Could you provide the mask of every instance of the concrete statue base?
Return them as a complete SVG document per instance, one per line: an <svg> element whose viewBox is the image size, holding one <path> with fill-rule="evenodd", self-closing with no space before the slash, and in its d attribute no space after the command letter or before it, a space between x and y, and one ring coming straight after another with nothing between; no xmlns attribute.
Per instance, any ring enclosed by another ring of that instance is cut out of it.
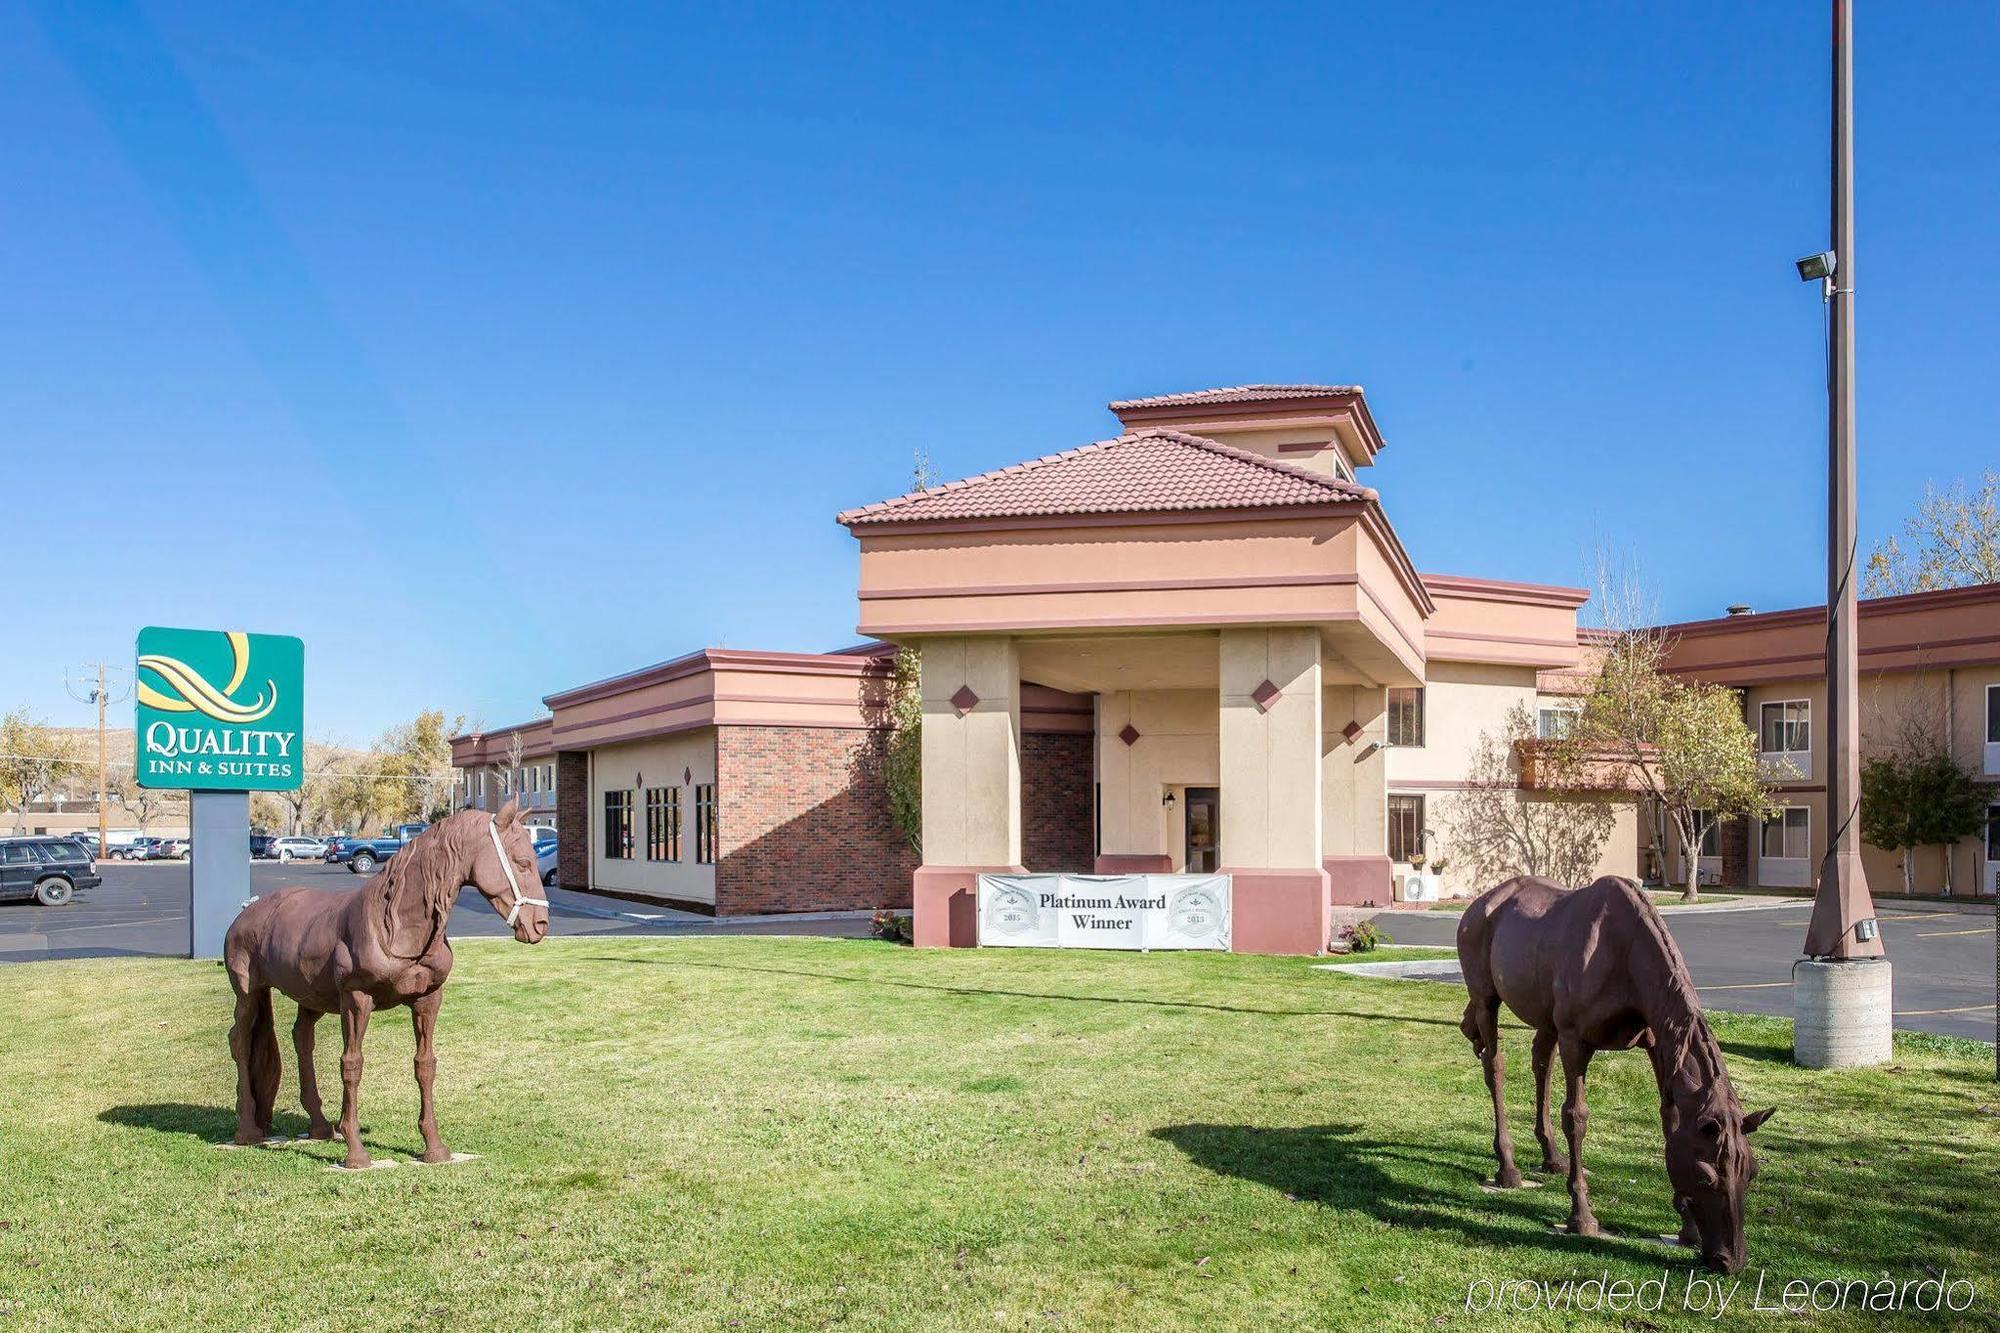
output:
<svg viewBox="0 0 2000 1333"><path fill-rule="evenodd" d="M1797 964L1794 971L1795 1034L1794 1063L1815 1069L1853 1068L1887 1064L1892 1058L1892 968L1887 958L1837 961L1808 959Z"/></svg>

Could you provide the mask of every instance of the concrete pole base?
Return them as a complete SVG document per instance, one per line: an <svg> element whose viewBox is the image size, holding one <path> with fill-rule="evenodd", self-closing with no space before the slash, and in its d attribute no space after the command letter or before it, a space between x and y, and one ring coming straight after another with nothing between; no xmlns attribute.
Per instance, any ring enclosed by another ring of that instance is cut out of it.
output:
<svg viewBox="0 0 2000 1333"><path fill-rule="evenodd" d="M1892 968L1887 958L1836 961L1808 959L1799 962L1794 971L1795 1028L1793 1061L1802 1067L1816 1069L1854 1068L1887 1064L1893 1057L1892 1022Z"/></svg>

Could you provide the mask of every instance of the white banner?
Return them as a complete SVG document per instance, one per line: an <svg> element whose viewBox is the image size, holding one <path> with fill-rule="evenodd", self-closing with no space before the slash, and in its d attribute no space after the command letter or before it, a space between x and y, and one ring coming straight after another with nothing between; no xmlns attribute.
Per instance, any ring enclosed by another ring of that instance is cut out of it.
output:
<svg viewBox="0 0 2000 1333"><path fill-rule="evenodd" d="M1025 874L1021 875L980 875L978 886L978 943L983 946L1171 950L1202 949L1227 951L1231 946L1231 881L1228 875L1144 874L1106 875Z"/></svg>

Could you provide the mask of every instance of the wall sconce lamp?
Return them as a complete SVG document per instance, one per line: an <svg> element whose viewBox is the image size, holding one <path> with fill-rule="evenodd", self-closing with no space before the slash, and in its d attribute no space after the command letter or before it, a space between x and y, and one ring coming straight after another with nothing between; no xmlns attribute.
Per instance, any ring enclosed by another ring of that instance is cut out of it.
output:
<svg viewBox="0 0 2000 1333"><path fill-rule="evenodd" d="M1170 790L1164 795L1162 805L1167 809L1172 810L1176 805L1176 798L1174 793Z"/></svg>

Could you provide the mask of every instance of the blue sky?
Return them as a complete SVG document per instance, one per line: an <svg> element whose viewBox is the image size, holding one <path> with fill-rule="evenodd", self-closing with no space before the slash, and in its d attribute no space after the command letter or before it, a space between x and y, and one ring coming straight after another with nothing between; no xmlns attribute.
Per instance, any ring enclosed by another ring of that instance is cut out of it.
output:
<svg viewBox="0 0 2000 1333"><path fill-rule="evenodd" d="M305 637L310 733L356 742L430 704L500 723L536 714L541 694L710 644L812 650L852 642L854 550L833 512L904 490L914 449L957 477L1105 436L1108 398L1254 380L1362 382L1390 446L1369 479L1421 569L1579 583L1600 543L1631 552L1671 617L1815 602L1823 583L1821 305L1789 261L1826 243L1826 24L1824 3L1427 5L798 7L85 5L0 3L0 428L14 549L0 704L80 723L59 682L66 663L127 658L140 624L216 625ZM1997 458L2000 12L1987 3L1863 7L1858 37L1862 543L1890 533L1930 482L1974 475Z"/></svg>

